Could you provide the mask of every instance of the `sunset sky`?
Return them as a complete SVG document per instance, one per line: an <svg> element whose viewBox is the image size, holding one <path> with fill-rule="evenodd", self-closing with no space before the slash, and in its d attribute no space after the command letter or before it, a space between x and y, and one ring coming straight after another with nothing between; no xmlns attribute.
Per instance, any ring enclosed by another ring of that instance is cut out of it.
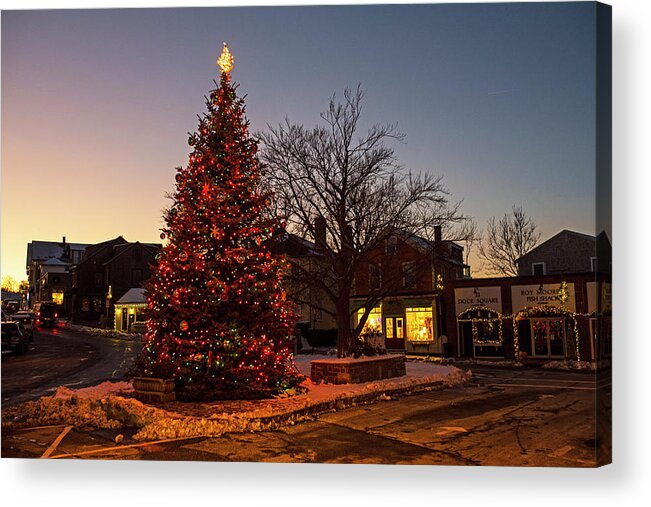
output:
<svg viewBox="0 0 651 507"><path fill-rule="evenodd" d="M196 129L196 115L205 112L204 97L219 74L215 62L225 40L236 58L232 75L245 95L252 133L285 119L313 127L331 95L360 84L367 90L364 113L366 123L397 123L408 141L395 147L400 162L409 169L442 174L453 199L464 199L463 211L484 226L489 216L505 214L513 204L521 205L535 219L544 240L564 228L594 234L595 109L594 6L590 3L555 4L461 4L453 5L12 11L2 12L2 274L24 280L27 242L37 240L95 243L121 235L130 241L160 242L161 210L168 202L163 195L173 190L175 167L188 163L187 133Z"/></svg>

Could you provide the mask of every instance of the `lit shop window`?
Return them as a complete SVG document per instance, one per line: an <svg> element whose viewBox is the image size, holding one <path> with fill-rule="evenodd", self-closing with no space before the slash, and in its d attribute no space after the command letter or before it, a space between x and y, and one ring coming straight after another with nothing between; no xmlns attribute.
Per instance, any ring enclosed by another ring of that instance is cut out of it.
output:
<svg viewBox="0 0 651 507"><path fill-rule="evenodd" d="M62 292L52 292L52 300L55 304L59 305L63 305L64 293Z"/></svg>
<svg viewBox="0 0 651 507"><path fill-rule="evenodd" d="M433 341L432 322L432 307L421 307L419 308L407 308L405 312L406 316L407 338L410 341Z"/></svg>
<svg viewBox="0 0 651 507"><path fill-rule="evenodd" d="M362 332L378 332L382 333L382 320L381 307L377 306L371 310L367 319L364 325ZM364 315L365 310L364 308L360 308L357 313L357 319L359 323Z"/></svg>

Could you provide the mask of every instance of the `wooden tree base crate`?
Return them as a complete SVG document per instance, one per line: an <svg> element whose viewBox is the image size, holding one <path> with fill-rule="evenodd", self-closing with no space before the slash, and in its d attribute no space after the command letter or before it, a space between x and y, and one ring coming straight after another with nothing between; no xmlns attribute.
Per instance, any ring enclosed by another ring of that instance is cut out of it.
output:
<svg viewBox="0 0 651 507"><path fill-rule="evenodd" d="M173 379L166 379L142 377L136 377L133 381L133 386L135 391L135 395L137 399L145 403L175 401L175 384Z"/></svg>

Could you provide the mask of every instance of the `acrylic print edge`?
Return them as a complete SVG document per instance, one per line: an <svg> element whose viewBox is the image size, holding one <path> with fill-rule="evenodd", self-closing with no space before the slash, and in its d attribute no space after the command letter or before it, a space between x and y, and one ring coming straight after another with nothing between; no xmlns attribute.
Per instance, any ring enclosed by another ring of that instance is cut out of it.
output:
<svg viewBox="0 0 651 507"><path fill-rule="evenodd" d="M612 121L612 6L596 2L595 6L596 24L596 186L595 226L597 269L595 270L596 284L598 288L595 341L599 345L597 349L597 364L602 363L604 367L596 371L596 411L595 415L596 433L595 451L597 467L612 463L612 306L611 298L612 290Z"/></svg>

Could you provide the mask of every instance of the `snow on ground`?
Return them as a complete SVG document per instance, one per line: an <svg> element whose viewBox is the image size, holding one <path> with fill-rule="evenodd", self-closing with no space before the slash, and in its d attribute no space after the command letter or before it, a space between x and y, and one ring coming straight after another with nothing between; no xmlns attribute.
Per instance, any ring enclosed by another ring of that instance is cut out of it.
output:
<svg viewBox="0 0 651 507"><path fill-rule="evenodd" d="M123 381L119 382L115 382L105 381L98 385L72 390L66 387L62 386L57 389L54 395L55 398L69 398L72 396L76 396L81 399L100 398L111 395L131 393L134 391L131 383Z"/></svg>
<svg viewBox="0 0 651 507"><path fill-rule="evenodd" d="M308 377L301 383L306 392L290 396L284 396L263 400L230 400L206 403L169 402L158 406L166 411L167 417L154 421L135 435L135 439L146 440L198 436L217 436L226 432L266 430L312 418L319 413L346 408L358 404L391 399L392 395L409 393L416 390L449 387L465 384L472 375L454 367L431 364L408 364L407 376L357 384L315 384ZM332 356L297 356L296 366L302 372L309 372L310 361Z"/></svg>
<svg viewBox="0 0 651 507"><path fill-rule="evenodd" d="M597 369L596 363L585 361L581 361L579 362L571 360L565 360L561 361L550 361L543 364L542 368L546 369L569 370L584 370L593 371Z"/></svg>
<svg viewBox="0 0 651 507"><path fill-rule="evenodd" d="M61 321L63 329L74 331L94 336L103 336L121 339L132 340L143 337L143 334L133 333L128 333L110 329L104 329L85 326L70 323L69 321Z"/></svg>
<svg viewBox="0 0 651 507"><path fill-rule="evenodd" d="M270 429L312 418L319 413L346 408L355 404L386 400L397 394L405 394L416 390L448 387L465 384L472 375L452 366L428 363L407 363L407 376L357 384L315 384L308 377L302 382L303 392L291 393L270 399L256 400L229 400L206 403L191 403L178 401L152 405L146 405L132 398L132 386L125 382L105 382L95 386L76 390L60 387L53 396L44 397L3 411L3 427L15 427L48 424L65 424L79 427L118 428L126 426L140 428L134 439L141 440L202 436L218 436L226 432L256 431ZM297 368L304 374L309 372L311 360L332 356L302 355L296 358Z"/></svg>

